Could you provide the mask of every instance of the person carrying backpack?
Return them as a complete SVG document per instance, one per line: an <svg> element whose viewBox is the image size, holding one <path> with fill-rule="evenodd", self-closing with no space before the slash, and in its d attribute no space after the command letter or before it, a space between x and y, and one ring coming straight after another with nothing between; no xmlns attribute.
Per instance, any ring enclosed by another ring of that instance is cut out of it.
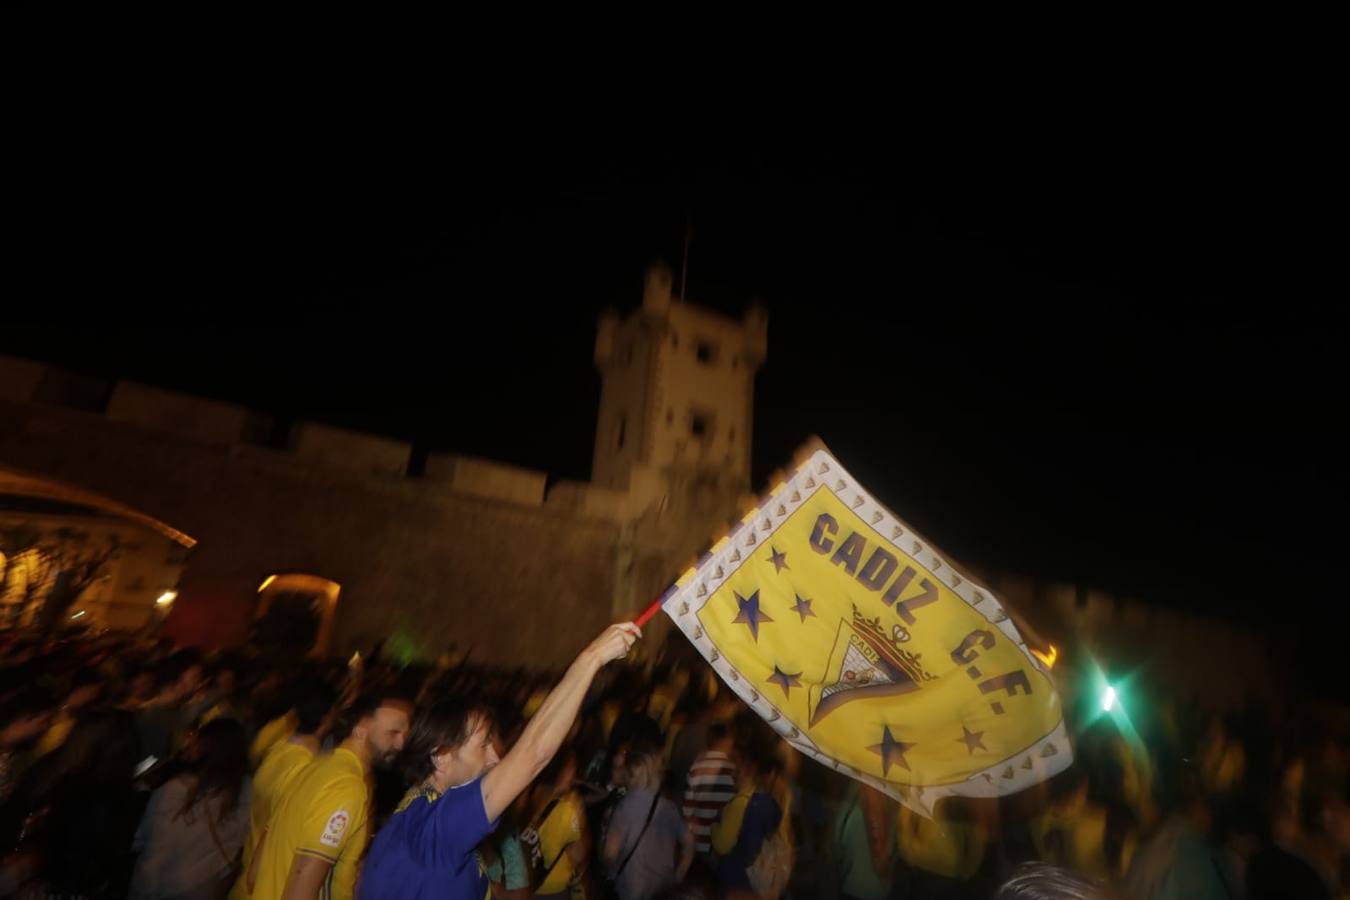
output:
<svg viewBox="0 0 1350 900"><path fill-rule="evenodd" d="M725 897L752 894L765 900L776 900L786 886L792 867L792 852L780 830L785 813L774 796L780 793L778 782L781 777L784 762L776 747L761 739L741 754L737 769L738 777L737 793L724 808L712 832L713 851L716 857L715 873L720 895Z"/></svg>
<svg viewBox="0 0 1350 900"><path fill-rule="evenodd" d="M583 882L590 853L590 839L584 803L575 786L577 766L574 754L569 748L561 751L541 774L529 826L522 831L521 838L530 864L535 898L585 897Z"/></svg>
<svg viewBox="0 0 1350 900"><path fill-rule="evenodd" d="M664 771L662 747L659 743L636 739L628 748L626 756L628 792L616 807L605 836L602 858L612 893L619 900L649 900L675 884L683 882L693 859L695 838L673 802L660 794Z"/></svg>

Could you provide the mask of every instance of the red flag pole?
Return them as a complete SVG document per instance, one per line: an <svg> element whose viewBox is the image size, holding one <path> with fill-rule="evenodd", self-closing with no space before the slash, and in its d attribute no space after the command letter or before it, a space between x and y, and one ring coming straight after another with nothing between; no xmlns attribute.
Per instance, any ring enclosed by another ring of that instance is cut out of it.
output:
<svg viewBox="0 0 1350 900"><path fill-rule="evenodd" d="M634 623L640 628L645 626L648 622L662 606L662 602L659 596L641 613L634 619Z"/></svg>

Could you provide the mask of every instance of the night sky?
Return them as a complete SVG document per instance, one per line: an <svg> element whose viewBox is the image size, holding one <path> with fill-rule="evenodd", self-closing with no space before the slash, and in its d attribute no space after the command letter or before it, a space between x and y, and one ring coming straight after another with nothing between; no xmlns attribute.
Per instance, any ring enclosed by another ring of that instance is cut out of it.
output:
<svg viewBox="0 0 1350 900"><path fill-rule="evenodd" d="M686 221L692 221L688 299L737 315L756 297L770 309L769 358L756 383L755 487L816 433L874 493L957 558L1194 608L1223 610L1271 629L1273 611L1305 603L1345 619L1339 574L1347 490L1342 363L1346 333L1315 274L1332 242L1293 174L1253 178L1252 159L1125 147L1106 157L1068 148L1036 159L970 152L933 167L873 149L687 152L635 140L598 150L566 144L564 150L490 146L458 154L233 155L132 166L133 178L81 182L82 217L44 206L18 249L29 257L55 314L42 328L0 331L0 350L404 438L425 449L462 451L584 479L588 474L600 380L590 361L596 316L608 306L628 312L640 302L643 268L662 257L678 271ZM75 295L95 304L91 315L69 315Z"/></svg>

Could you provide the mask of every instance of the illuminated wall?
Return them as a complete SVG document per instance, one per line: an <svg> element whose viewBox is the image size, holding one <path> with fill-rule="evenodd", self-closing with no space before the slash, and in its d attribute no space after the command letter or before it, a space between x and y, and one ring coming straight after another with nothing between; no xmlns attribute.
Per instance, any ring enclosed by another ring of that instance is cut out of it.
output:
<svg viewBox="0 0 1350 900"><path fill-rule="evenodd" d="M176 587L188 554L186 550L161 534L137 524L108 517L77 514L50 515L0 509L0 530L22 525L50 536L62 528L82 532L93 545L103 546L113 539L120 550L106 564L100 577L85 589L66 614L85 625L133 630L152 624L161 611L155 600ZM52 583L53 567L39 563L36 551L29 550L5 562L10 566L0 598L0 614L5 622L17 625L31 624ZM22 609L25 598L37 600Z"/></svg>

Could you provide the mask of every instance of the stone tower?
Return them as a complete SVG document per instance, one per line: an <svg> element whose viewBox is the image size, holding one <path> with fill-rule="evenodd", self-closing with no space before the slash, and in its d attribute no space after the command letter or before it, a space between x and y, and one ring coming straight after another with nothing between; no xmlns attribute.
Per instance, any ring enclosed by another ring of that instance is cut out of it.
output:
<svg viewBox="0 0 1350 900"><path fill-rule="evenodd" d="M725 490L744 491L749 488L754 375L767 356L767 312L753 306L740 322L672 298L672 277L669 268L658 264L647 271L642 306L624 318L610 312L600 317L594 360L603 377L592 472L593 484L627 491L637 468L673 481L710 480Z"/></svg>

